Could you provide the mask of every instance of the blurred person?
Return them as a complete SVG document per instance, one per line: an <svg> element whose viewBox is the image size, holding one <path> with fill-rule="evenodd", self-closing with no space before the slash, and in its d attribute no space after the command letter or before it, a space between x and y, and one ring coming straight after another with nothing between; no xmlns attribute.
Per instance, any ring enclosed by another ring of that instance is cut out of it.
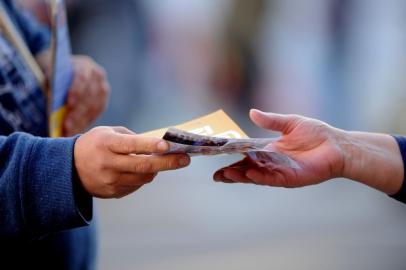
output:
<svg viewBox="0 0 406 270"><path fill-rule="evenodd" d="M330 30L329 23L330 19L328 15L330 11L331 0L324 1L316 0L301 1L291 0L277 1L275 0L266 12L264 19L259 47L260 72L258 86L255 99L256 106L268 107L275 111L283 113L292 108L299 113L314 116L325 116L324 105L327 97L331 94L326 91L325 85L327 62L329 55L329 40Z"/></svg>
<svg viewBox="0 0 406 270"><path fill-rule="evenodd" d="M222 169L215 173L214 180L229 183L245 183L290 188L301 187L318 184L331 179L341 177L351 179L376 189L406 203L406 186L404 181L406 160L406 137L364 132L351 132L334 128L321 121L297 115L289 115L266 113L256 110L251 110L250 115L253 122L260 127L282 133L282 137L275 143L268 146L269 150L275 151L289 156L298 163L300 168L296 169L278 166L273 169L259 168L247 158L237 163Z"/></svg>
<svg viewBox="0 0 406 270"><path fill-rule="evenodd" d="M233 104L238 104L241 106L248 106L252 103L255 89L256 90L259 72L258 48L257 47L266 11L272 3L272 1L258 0L247 1L243 0L234 0L231 4L230 10L224 23L224 28L221 39L219 56L216 63L213 74L213 88L222 99Z"/></svg>
<svg viewBox="0 0 406 270"><path fill-rule="evenodd" d="M405 18L406 2L401 0L390 0L385 2L360 0L361 1L349 1L347 13L348 18L347 29L345 73L346 79L345 86L350 94L346 101L350 106L348 112L355 126L364 130L379 128L384 131L392 131L396 128L394 124L395 120L404 122L403 116L394 107L399 106L404 107L404 87L405 83L404 72L406 65L405 53L406 49Z"/></svg>
<svg viewBox="0 0 406 270"><path fill-rule="evenodd" d="M80 136L54 139L46 138L48 132L46 102L43 92L31 70L9 40L1 32L0 37L0 134L0 194L0 251L1 267L7 269L93 269L94 265L95 239L91 225L92 215L92 197L105 198L117 198L130 194L151 181L159 171L184 167L189 163L189 157L181 155L160 156L151 154L165 152L168 146L164 141L140 136L122 127L98 127ZM103 110L106 104L109 88L105 73L92 59L82 56L72 56L75 77L68 96L68 113L64 123L65 135L70 136L84 131ZM18 9L12 0L2 0L1 3L17 28L30 51L38 60L42 67L46 70L49 56L44 52L49 43L49 33L28 13Z"/></svg>
<svg viewBox="0 0 406 270"><path fill-rule="evenodd" d="M75 1L68 13L72 45L72 50L86 54L91 54L108 71L110 84L115 88L115 94L111 96L108 107L101 120L110 123L117 123L119 118L120 123L128 124L137 129L142 121L141 114L151 106L146 104L148 96L158 91L156 85L146 87L144 82L150 78L148 74L149 68L146 64L147 50L150 45L147 43L149 27L149 23L144 10L143 1L124 0L120 1L98 0L88 0L86 1ZM154 81L161 82L161 78L156 70L152 74ZM107 40L105 35L110 36ZM141 119L137 119L139 115Z"/></svg>

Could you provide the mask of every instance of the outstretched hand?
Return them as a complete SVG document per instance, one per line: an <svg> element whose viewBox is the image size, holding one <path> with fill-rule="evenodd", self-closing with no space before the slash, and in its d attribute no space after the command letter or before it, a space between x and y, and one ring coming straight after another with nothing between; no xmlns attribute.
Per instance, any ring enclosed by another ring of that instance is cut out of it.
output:
<svg viewBox="0 0 406 270"><path fill-rule="evenodd" d="M345 162L344 153L340 141L344 139L343 132L328 125L320 121L296 115L285 115L270 113L266 113L256 110L251 110L250 115L253 122L260 127L282 133L282 137L276 142L266 147L269 149L287 155L297 162L300 168L292 168L281 166L277 166L271 169L258 167L247 158L237 163L231 165L216 172L214 176L214 180L229 183L249 183L263 185L291 188L317 184L329 179L339 177L343 175Z"/></svg>

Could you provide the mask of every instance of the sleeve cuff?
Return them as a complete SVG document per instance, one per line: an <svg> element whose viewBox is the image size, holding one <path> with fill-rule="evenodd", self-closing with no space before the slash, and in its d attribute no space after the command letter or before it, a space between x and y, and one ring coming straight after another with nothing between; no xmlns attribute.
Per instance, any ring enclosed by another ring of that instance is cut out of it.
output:
<svg viewBox="0 0 406 270"><path fill-rule="evenodd" d="M398 143L402 158L404 166L405 169L406 161L406 137L402 136L395 135L393 136L397 142ZM406 204L406 182L404 179L400 190L395 194L390 196L391 197L394 199ZM406 172L405 170L404 177L406 177Z"/></svg>

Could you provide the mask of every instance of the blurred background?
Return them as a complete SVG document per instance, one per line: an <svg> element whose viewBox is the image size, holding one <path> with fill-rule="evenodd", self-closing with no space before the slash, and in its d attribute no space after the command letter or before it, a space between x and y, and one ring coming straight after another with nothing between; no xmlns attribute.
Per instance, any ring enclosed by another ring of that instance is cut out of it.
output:
<svg viewBox="0 0 406 270"><path fill-rule="evenodd" d="M126 126L137 132L141 132L183 122L222 107L251 136L271 136L269 132L263 131L251 124L248 118L248 110L253 107L268 111L300 114L321 119L340 128L406 134L406 15L406 0L375 1L363 0L167 0L69 1L70 24L74 53L90 55L106 68L113 89L108 110L97 124ZM169 269L288 269L406 269L406 207L382 194L353 182L339 179L318 186L292 190L251 186L216 184L211 181L213 171L241 157L194 158L191 167L177 172L163 173L150 185L122 200L96 201L99 239L99 269L139 269L144 270ZM41 12L41 8L30 1L22 1Z"/></svg>

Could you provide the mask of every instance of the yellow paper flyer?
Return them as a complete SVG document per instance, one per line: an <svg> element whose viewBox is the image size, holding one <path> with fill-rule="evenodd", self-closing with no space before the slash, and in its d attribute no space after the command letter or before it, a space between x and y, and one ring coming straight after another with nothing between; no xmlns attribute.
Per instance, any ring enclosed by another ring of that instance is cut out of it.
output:
<svg viewBox="0 0 406 270"><path fill-rule="evenodd" d="M181 130L200 135L217 137L232 138L248 138L247 134L226 114L223 110L219 110L202 117L180 124L173 126ZM162 138L169 127L160 129L144 133L143 135Z"/></svg>

